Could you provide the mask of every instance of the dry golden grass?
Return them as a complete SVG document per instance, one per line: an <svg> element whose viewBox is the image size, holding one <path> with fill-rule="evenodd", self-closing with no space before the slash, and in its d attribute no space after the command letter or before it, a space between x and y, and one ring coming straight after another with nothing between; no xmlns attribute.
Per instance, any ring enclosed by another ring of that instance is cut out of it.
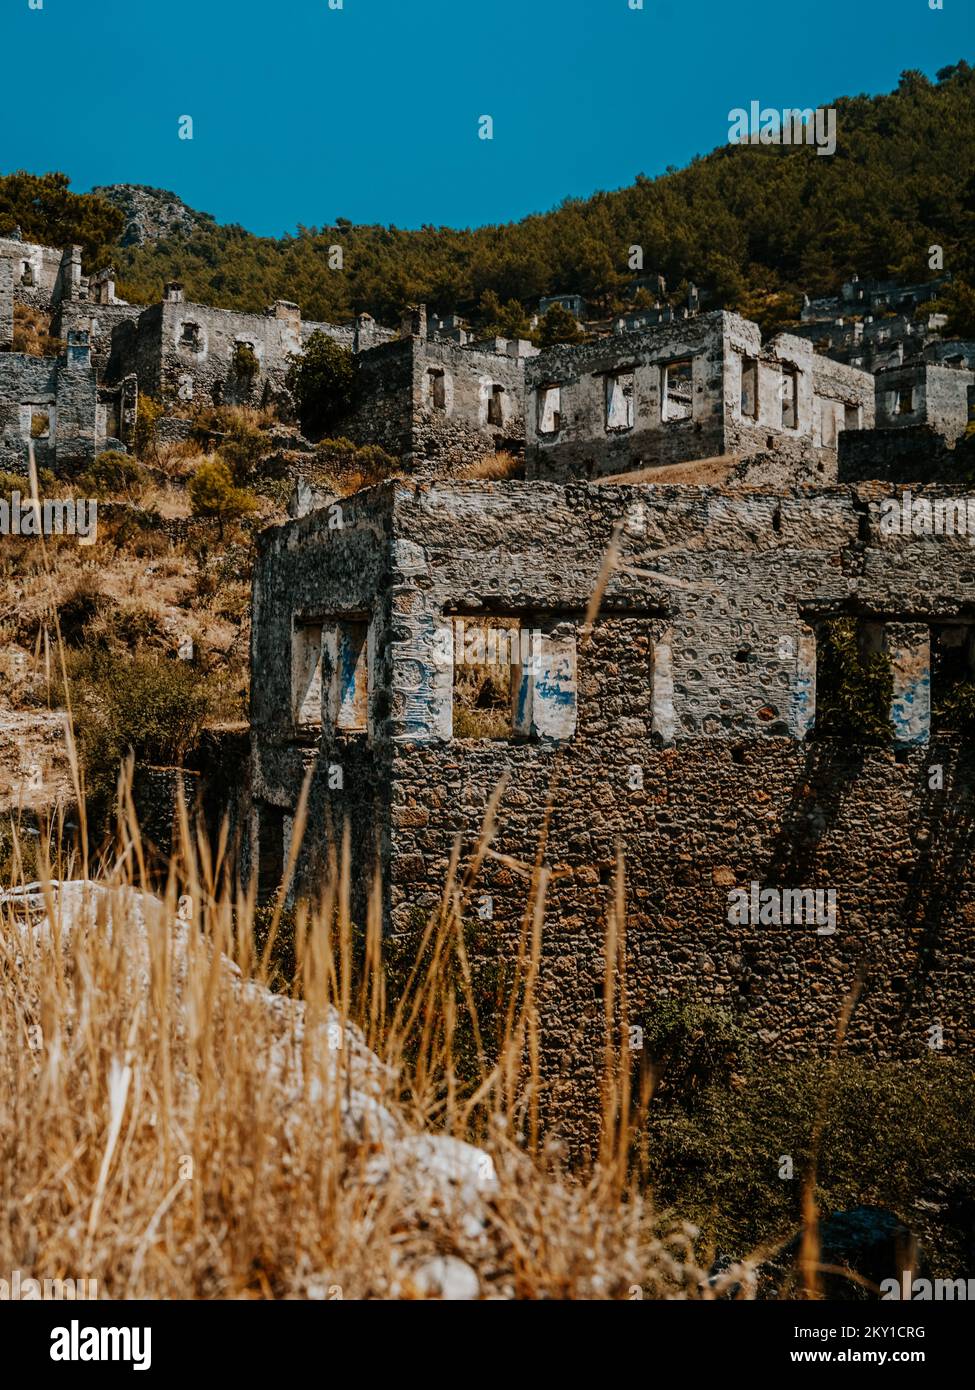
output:
<svg viewBox="0 0 975 1390"><path fill-rule="evenodd" d="M185 518L191 516L191 505L185 488L172 485L172 482L158 482L152 479L143 486L139 499L140 506L146 510L155 512L166 519Z"/></svg>
<svg viewBox="0 0 975 1390"><path fill-rule="evenodd" d="M354 969L347 842L315 907L298 913L298 972L289 994L271 995L264 987L276 924L260 959L254 951L253 897L226 889L225 856L194 839L185 820L161 899L145 895L143 851L126 789L113 859L90 871L81 857L52 865L29 908L7 896L0 928L0 1267L43 1277L93 1278L104 1297L414 1297L439 1292L429 1273L432 1258L461 1261L480 1296L540 1298L714 1297L693 1250L694 1231L677 1226L663 1234L630 1172L625 1135L611 1124L596 1171L584 1179L569 1177L537 1128L538 1077L534 996L546 881L539 875L519 957L517 990L500 1055L472 1090L458 1085L452 1042L458 1022L445 981L466 970L460 926L484 846L462 873L457 865L427 930L429 966L416 972L399 998L390 997L383 966L376 893L366 929L364 963ZM482 1142L497 1174L476 1185L437 1181L427 1160L411 1161L421 1131ZM55 894L48 881L92 872L104 886L84 914L66 889ZM607 1116L626 1106L611 1046ZM340 1045L319 1046L330 1020L338 1020ZM382 1123L368 1124L369 1106L381 1106ZM73 930L62 931L74 901Z"/></svg>
<svg viewBox="0 0 975 1390"><path fill-rule="evenodd" d="M17 302L14 306L14 326L12 351L36 357L56 357L66 349L66 343L50 334L50 314Z"/></svg>
<svg viewBox="0 0 975 1390"><path fill-rule="evenodd" d="M501 451L494 454L488 455L458 471L455 476L463 480L497 481L524 477L524 460L517 458L508 451Z"/></svg>
<svg viewBox="0 0 975 1390"><path fill-rule="evenodd" d="M480 635L485 644L493 631L495 643L503 633L501 653L495 647L495 655L502 655L504 660L482 665L472 661L455 661L453 696L453 734L455 738L511 738L513 717L512 703L514 693L512 687L511 642L517 645L521 625L518 620L494 618L487 620L470 617L465 619L465 633L469 636Z"/></svg>
<svg viewBox="0 0 975 1390"><path fill-rule="evenodd" d="M229 562L205 549L199 555L188 544L172 543L159 532L119 542L117 526L100 519L97 544L81 550L70 538L56 538L42 548L17 538L0 538L0 642L35 650L46 632L53 635L58 617L72 645L100 638L110 640L115 632L141 633L161 650L174 651L183 637L192 637L199 661L207 668L231 659L236 676L246 685L250 578L237 561ZM8 698L29 693L24 688L31 670L36 677L42 666L35 660L19 682L5 685Z"/></svg>

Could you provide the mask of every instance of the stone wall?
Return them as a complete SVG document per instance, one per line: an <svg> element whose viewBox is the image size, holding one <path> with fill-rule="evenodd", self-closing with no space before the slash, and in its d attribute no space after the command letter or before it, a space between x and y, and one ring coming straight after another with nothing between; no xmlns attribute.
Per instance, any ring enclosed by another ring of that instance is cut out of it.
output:
<svg viewBox="0 0 975 1390"><path fill-rule="evenodd" d="M161 388L163 305L157 304L143 310L135 320L126 319L113 326L109 359L104 375L109 382L119 383L129 376L137 377L139 393L159 399Z"/></svg>
<svg viewBox="0 0 975 1390"><path fill-rule="evenodd" d="M375 444L397 459L410 453L412 439L413 339L400 339L359 352L355 360L353 412L334 430L337 435L344 435L357 444Z"/></svg>
<svg viewBox="0 0 975 1390"><path fill-rule="evenodd" d="M951 1053L975 1050L972 851L975 807L972 745L930 722L931 645L975 622L975 581L967 538L892 536L880 529L882 486L777 492L507 483L385 487L353 498L338 532L319 511L266 536L255 579L253 668L255 795L291 816L305 769L315 767L312 854L326 851L328 815L350 814L361 877L382 857L388 932L410 939L438 902L455 839L471 850L491 795L506 773L495 850L474 890L470 916L489 920L501 949L513 951L525 908L526 883L551 806L544 861L553 871L542 951L540 1040L546 1077L572 1076L570 1131L595 1095L602 1038L603 937L617 844L626 857L630 1022L663 996L692 993L736 1011L762 1047L779 1057L829 1048L838 1011L861 962L868 982L850 1028L850 1049L874 1057L923 1054L936 1023ZM452 738L452 623L464 616L513 618L541 635L541 666L519 677L535 708L530 724L503 740ZM357 736L296 737L288 655L297 621L327 624L343 616L370 618L368 724ZM853 614L888 652L894 687L890 744L874 746L816 735L817 629L829 617ZM835 893L835 933L810 922L787 925L729 922L729 893L759 888ZM621 555L589 638L582 621L612 536L622 521ZM325 764L344 769L342 796L328 795Z"/></svg>
<svg viewBox="0 0 975 1390"><path fill-rule="evenodd" d="M309 340L314 333L320 333L349 350L353 350L355 333L353 325L338 325L322 322L306 321L301 322L301 342L302 348L306 347Z"/></svg>
<svg viewBox="0 0 975 1390"><path fill-rule="evenodd" d="M813 443L816 448L836 450L842 433L848 429L872 430L875 425L875 395L873 378L868 372L813 354L812 363L814 400Z"/></svg>
<svg viewBox="0 0 975 1390"><path fill-rule="evenodd" d="M40 309L50 309L55 302L61 290L62 261L68 252L27 242L9 235L0 237L0 261L8 261L11 266L18 299Z"/></svg>
<svg viewBox="0 0 975 1390"><path fill-rule="evenodd" d="M197 804L211 842L216 845L225 834L231 862L238 858L248 838L251 816L250 737L248 728L205 728L185 760L188 770L197 774L199 790Z"/></svg>
<svg viewBox="0 0 975 1390"><path fill-rule="evenodd" d="M0 469L27 475L29 443L33 435L38 468L65 468L88 460L106 444L104 407L99 407L99 394L86 333L71 332L65 354L60 358L39 358L13 353L0 353Z"/></svg>
<svg viewBox="0 0 975 1390"><path fill-rule="evenodd" d="M144 311L143 306L122 303L98 304L83 300L62 301L52 321L52 332L54 336L66 339L70 330L89 332L92 349L92 360L101 378L106 374L111 354L113 333L120 324L135 322Z"/></svg>
<svg viewBox="0 0 975 1390"><path fill-rule="evenodd" d="M255 567L251 649L251 716L252 738L251 777L252 823L243 858L245 876L258 872L266 896L264 859L285 857L290 844L294 813L306 774L311 775L308 814L315 833L306 836L296 870L297 883L314 883L330 853L336 853L345 825L351 830L355 868L353 883L360 917L370 882L369 868L382 852L390 796L388 743L374 736L390 714L392 610L388 596L389 533L388 508L378 498L389 497L388 489L358 494L342 502L338 511L321 510L262 533ZM317 723L300 724L297 650L315 652L320 669L324 646L321 630L328 620L356 620L364 614L370 617L366 727L362 732L339 727L320 700ZM316 635L309 645L303 639L310 632Z"/></svg>
<svg viewBox="0 0 975 1390"><path fill-rule="evenodd" d="M178 800L181 794L192 826L201 808L202 787L199 773L184 768L140 766L136 769L132 792L143 848L151 872L164 874L174 848L179 842L178 817Z"/></svg>
<svg viewBox="0 0 975 1390"><path fill-rule="evenodd" d="M55 358L36 358L20 354L0 353L0 470L27 476L28 468L28 445L31 435L33 416L46 416L49 425L43 437L35 439L35 451L38 467L53 468L55 462L56 406L58 387L58 364Z"/></svg>
<svg viewBox="0 0 975 1390"><path fill-rule="evenodd" d="M929 425L913 425L894 429L847 431L839 439L838 481L850 483L878 479L907 484L966 484L975 474L975 438L958 440L953 446Z"/></svg>
<svg viewBox="0 0 975 1390"><path fill-rule="evenodd" d="M105 415L99 415L97 378L91 362L90 344L85 330L69 330L65 355L59 360L57 372L57 405L56 460L59 467L81 464L93 457L105 443L105 437L99 426Z"/></svg>
<svg viewBox="0 0 975 1390"><path fill-rule="evenodd" d="M529 478L563 481L573 477L597 477L724 454L725 448L723 400L724 352L723 324L718 316L708 315L638 333L617 335L580 347L567 346L552 348L526 363L526 471ZM662 421L662 374L667 363L693 358L688 416ZM606 395L611 375L627 370L632 371L632 428L607 429ZM554 404L545 393L554 388L559 392Z"/></svg>
<svg viewBox="0 0 975 1390"><path fill-rule="evenodd" d="M140 391L172 405L262 404L286 397L285 379L291 356L301 351L305 337L298 306L280 300L263 314L239 313L184 301L180 287L170 286L162 303L141 311L133 323L123 322L114 327L106 374L113 382L133 373L138 376ZM256 360L256 371L252 376L238 367L237 345L246 345ZM103 312L100 305L94 311L96 318ZM314 325L327 330L329 325Z"/></svg>
<svg viewBox="0 0 975 1390"><path fill-rule="evenodd" d="M413 338L413 424L410 456L414 471L430 476L449 477L456 469L476 463L486 455L503 450L518 454L524 449L524 359L471 347ZM443 404L439 405L438 382L443 381Z"/></svg>

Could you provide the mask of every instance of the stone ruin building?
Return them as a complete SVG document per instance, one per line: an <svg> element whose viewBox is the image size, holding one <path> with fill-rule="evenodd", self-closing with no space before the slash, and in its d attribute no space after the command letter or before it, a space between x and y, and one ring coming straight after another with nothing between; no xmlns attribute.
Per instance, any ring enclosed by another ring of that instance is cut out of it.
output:
<svg viewBox="0 0 975 1390"><path fill-rule="evenodd" d="M548 877L540 979L540 1043L551 1108L570 1139L583 1145L596 1106L603 1044L604 933L619 848L626 863L629 1023L637 1025L657 1000L692 993L745 1019L764 1047L783 1058L831 1046L837 1015L861 965L867 978L847 1046L868 1058L924 1055L935 1034L953 1054L973 1051L971 923L975 922L975 754L953 711L953 693L975 679L975 573L968 531L939 531L930 518L970 515L962 486L973 450L923 425L876 427L873 377L814 354L810 342L785 333L764 344L756 326L723 311L530 358L525 362L526 480L497 482L415 477L359 493L262 534L253 592L251 802L245 861L265 897L277 892L288 857L300 788L310 775L309 819L297 861L297 888L312 888L344 825L351 827L355 883L368 886L379 863L385 931L410 942L438 906L455 843L469 854L502 776L495 839L467 902L468 917L491 929L500 951L515 951L543 830ZM888 738L875 743L830 735L837 676L826 660L826 634L840 618L889 673ZM497 726L474 734L461 696L471 627L494 631L503 668ZM944 485L923 488L928 523L891 532L883 503L902 505L918 456L897 443L921 432L956 463ZM729 895L770 889L792 896L835 893L833 922L730 919ZM762 486L673 480L674 468L727 458L765 460ZM404 402L439 349L418 336L379 350L401 365ZM603 597L591 627L586 612L597 589Z"/></svg>
<svg viewBox="0 0 975 1390"><path fill-rule="evenodd" d="M280 299L262 313L239 312L186 301L183 285L176 281L166 284L160 303L131 311L113 331L104 373L108 381L118 384L130 379L136 381L138 391L159 400L169 407L280 404L286 401L285 379L292 356L301 352L317 331L353 351L374 346L397 336L363 314L354 327L302 320L299 305Z"/></svg>
<svg viewBox="0 0 975 1390"><path fill-rule="evenodd" d="M158 398L169 406L280 403L286 399L285 377L292 357L305 347L313 333L320 332L354 352L353 406L348 416L335 424L335 433L356 443L378 445L416 471L430 473L476 462L489 452L524 449L523 390L525 360L537 351L528 343L495 339L475 342L451 320L449 329L438 319L431 330L424 305L409 311L398 335L362 313L351 327L302 321L299 306L280 300L262 315L213 308L185 301L182 285L169 283L161 300L115 328L105 375L110 383Z"/></svg>
<svg viewBox="0 0 975 1390"><path fill-rule="evenodd" d="M827 477L835 477L837 438L844 429L872 429L874 422L874 380L871 375L814 354L811 344L786 333L763 345L759 328L734 314L719 311L637 332L600 339L586 346L552 349L526 364L526 456L528 477L564 482L571 477L597 479L652 468L773 451L792 462L802 459Z"/></svg>
<svg viewBox="0 0 975 1390"><path fill-rule="evenodd" d="M334 433L385 448L407 477L321 506L262 535L252 598L252 728L242 869L276 893L287 861L299 791L312 776L308 829L291 892L313 889L330 847L347 822L352 831L356 884L367 885L378 861L385 931L412 940L438 902L456 839L466 852L503 774L493 852L487 857L467 909L495 933L499 949L515 949L543 823L550 814L540 1004L544 1072L567 1133L583 1142L578 1086L595 1096L602 1045L604 923L622 850L630 911L627 926L631 1023L663 997L692 992L745 1017L767 1047L785 1057L829 1046L839 1006L864 962L867 984L850 1030L850 1047L866 1056L921 1055L933 1029L951 1052L971 1052L970 925L975 919L971 871L974 799L971 737L958 724L953 696L975 678L975 517L959 481L970 476L974 346L914 330L929 287L911 296L851 282L838 299L865 326L854 342L825 342L818 332L838 304L810 304L795 330L763 340L759 328L731 312L636 310L596 340L540 353L528 343L476 339L458 316L408 313L398 333L362 314L349 326L303 322L298 306L281 300L261 315L188 303L175 283L157 305L129 306L117 297L111 268L85 277L78 248L56 251L0 237L0 467L23 474L32 440L39 465L58 469L104 447L124 447L140 391L180 413L188 405L277 400L290 358L315 331L353 351L353 407ZM855 741L830 734L836 675L824 637L838 617L890 675L886 742ZM728 896L757 889L835 893L835 927L730 921ZM494 682L490 723L473 726L464 691L470 631L489 632L502 675ZM60 358L36 358L12 351L17 303L50 315ZM894 344L861 350L866 326L862 306L915 325ZM524 480L477 480L485 454L524 454ZM892 534L884 504L906 505L909 524ZM972 526L955 531L933 522L972 515ZM560 1077L572 1077L572 1105L560 1104ZM586 623L593 591L602 591L596 620Z"/></svg>
<svg viewBox="0 0 975 1390"><path fill-rule="evenodd" d="M542 297L539 302L537 313L537 318L543 318L550 308L556 305L564 309L578 319L582 320L586 318L587 312L587 305L585 300L581 295L574 293L563 293L550 296Z"/></svg>
<svg viewBox="0 0 975 1390"><path fill-rule="evenodd" d="M94 417L71 436L96 449L130 444L140 393L156 398L171 412L216 405L288 405L286 376L292 357L306 347L313 334L322 333L354 353L354 399L348 418L338 421L334 432L360 444L378 444L416 473L431 476L475 463L493 451L525 451L523 396L525 362L538 351L529 342L474 338L454 314L428 320L425 305L409 310L398 332L380 325L364 312L349 326L302 320L299 305L281 299L260 315L187 302L181 283L167 283L160 302L147 307L129 304L118 297L112 268L83 277L80 247L60 253L12 238L0 239L0 352L13 344L13 303L27 303L49 314L52 335L90 346L89 368L97 378ZM0 406L6 407L6 455L26 458L27 423L55 402L57 371L52 359L27 359L16 370L11 355L0 373ZM81 369L76 351L69 357L73 369ZM34 437L47 441L47 429Z"/></svg>
<svg viewBox="0 0 975 1390"><path fill-rule="evenodd" d="M525 448L524 389L526 365L538 352L531 344L520 340L493 339L463 342L443 338L437 325L431 337L425 306L416 306L405 315L399 338L358 351L355 358L354 403L351 415L336 426L336 432L360 444L377 444L412 472L429 476L445 475L495 452L508 451L520 454Z"/></svg>
<svg viewBox="0 0 975 1390"><path fill-rule="evenodd" d="M87 461L108 444L116 417L109 395L100 392L92 355L88 327L67 328L64 352L58 357L37 357L15 351L15 304L24 303L44 312L56 308L79 288L80 256L76 248L62 254L9 237L0 239L0 470L26 477L31 444L38 467L53 469Z"/></svg>
<svg viewBox="0 0 975 1390"><path fill-rule="evenodd" d="M952 444L965 432L970 412L970 404L975 398L975 373L960 366L949 366L922 360L886 370L876 378L877 427L927 425Z"/></svg>
<svg viewBox="0 0 975 1390"><path fill-rule="evenodd" d="M299 306L280 300L263 314L237 313L185 301L183 286L175 281L166 285L161 302L141 310L136 318L119 326L113 334L107 376L115 383L134 376L140 392L170 405L266 404L283 393L288 359L302 349L302 327Z"/></svg>
<svg viewBox="0 0 975 1390"><path fill-rule="evenodd" d="M10 261L10 273L19 300L35 308L47 310L57 306L61 300L82 293L81 248L75 247L59 250L24 241L19 228L0 237L0 260Z"/></svg>

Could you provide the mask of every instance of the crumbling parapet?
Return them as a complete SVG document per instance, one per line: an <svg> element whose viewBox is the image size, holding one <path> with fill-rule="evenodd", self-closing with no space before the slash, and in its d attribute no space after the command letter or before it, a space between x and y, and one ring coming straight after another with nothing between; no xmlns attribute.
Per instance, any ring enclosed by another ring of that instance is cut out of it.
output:
<svg viewBox="0 0 975 1390"><path fill-rule="evenodd" d="M426 340L428 336L428 318L426 304L411 305L404 311L401 322L401 336L405 338L413 337Z"/></svg>
<svg viewBox="0 0 975 1390"><path fill-rule="evenodd" d="M362 313L356 316L354 327L353 352L358 353L375 345L374 330L376 326L375 321L369 313Z"/></svg>
<svg viewBox="0 0 975 1390"><path fill-rule="evenodd" d="M73 245L63 251L52 296L52 307L56 307L60 302L77 300L81 297L82 285L82 250L80 246Z"/></svg>
<svg viewBox="0 0 975 1390"><path fill-rule="evenodd" d="M104 441L104 436L99 437L98 389L96 375L92 367L89 334L83 330L73 330L69 335L65 354L57 368L57 399L56 452L58 464L62 465L69 461L91 459Z"/></svg>
<svg viewBox="0 0 975 1390"><path fill-rule="evenodd" d="M89 278L89 299L90 303L102 306L109 306L117 303L116 292L116 273L114 267L106 267Z"/></svg>
<svg viewBox="0 0 975 1390"><path fill-rule="evenodd" d="M960 438L953 444L929 425L911 425L895 428L843 432L839 446L838 479L841 483L857 483L875 479L908 485L957 484L967 479L975 466L975 438Z"/></svg>
<svg viewBox="0 0 975 1390"><path fill-rule="evenodd" d="M11 263L16 300L41 310L50 310L59 298L62 262L65 254L62 250L24 241L19 229L0 237L0 261L5 260Z"/></svg>

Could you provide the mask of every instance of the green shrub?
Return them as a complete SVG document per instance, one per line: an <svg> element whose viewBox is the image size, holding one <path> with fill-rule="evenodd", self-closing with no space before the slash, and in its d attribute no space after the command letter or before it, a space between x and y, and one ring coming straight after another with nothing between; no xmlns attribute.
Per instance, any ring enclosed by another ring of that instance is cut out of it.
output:
<svg viewBox="0 0 975 1390"><path fill-rule="evenodd" d="M956 1274L965 1268L965 1214L975 1202L975 1138L969 1126L959 1130L959 1116L971 1114L975 1103L975 1076L969 1064L933 1057L913 1062L878 1063L845 1058L835 1070L820 1058L796 1062L764 1061L747 1069L733 1087L712 1085L688 1107L656 1099L650 1102L647 1130L650 1181L659 1206L672 1207L701 1226L705 1236L736 1257L789 1235L799 1224L802 1187L813 1158L813 1135L821 1106L824 1118L818 1157L816 1197L823 1214L861 1204L887 1206L917 1232L938 1273ZM780 1176L785 1158L791 1159L792 1178ZM943 1194L942 1211L930 1203L934 1194Z"/></svg>
<svg viewBox="0 0 975 1390"><path fill-rule="evenodd" d="M352 402L353 382L353 358L351 352L317 330L311 336L302 353L292 358L286 380L287 386L294 400L303 431L312 438L317 438L349 411Z"/></svg>
<svg viewBox="0 0 975 1390"><path fill-rule="evenodd" d="M135 459L118 451L103 451L97 455L78 480L80 486L86 489L96 498L109 500L137 493L144 484L146 476L145 471Z"/></svg>
<svg viewBox="0 0 975 1390"><path fill-rule="evenodd" d="M267 454L269 441L266 433L245 419L238 417L230 421L225 438L216 454L229 468L237 484L246 483L258 470L260 464Z"/></svg>
<svg viewBox="0 0 975 1390"><path fill-rule="evenodd" d="M105 605L105 596L97 578L91 571L81 571L71 589L60 598L57 611L59 632L65 644L70 647L79 647L84 643L86 627Z"/></svg>
<svg viewBox="0 0 975 1390"><path fill-rule="evenodd" d="M948 315L948 322L945 329L945 337L969 339L975 336L975 287L962 278L956 278L948 288L937 307Z"/></svg>
<svg viewBox="0 0 975 1390"><path fill-rule="evenodd" d="M141 458L155 457L157 451L157 434L158 424L164 412L162 404L149 396L140 394L138 402L134 434L134 446L137 456Z"/></svg>
<svg viewBox="0 0 975 1390"><path fill-rule="evenodd" d="M511 299L504 305L495 291L488 289L481 296L480 306L481 330L484 336L492 336L533 341L537 341L537 334L523 305L516 299Z"/></svg>
<svg viewBox="0 0 975 1390"><path fill-rule="evenodd" d="M582 342L585 335L581 326L575 316L561 304L557 303L551 306L542 319L539 328L539 345L544 349L561 344L574 344Z"/></svg>
<svg viewBox="0 0 975 1390"><path fill-rule="evenodd" d="M322 440L316 448L315 468L318 481L333 488L338 495L345 496L363 487L374 486L397 474L399 467L398 461L377 445L358 446L344 438Z"/></svg>
<svg viewBox="0 0 975 1390"><path fill-rule="evenodd" d="M171 543L163 527L162 519L155 509L131 507L119 519L111 524L115 551L124 550L140 557L155 558L170 552Z"/></svg>
<svg viewBox="0 0 975 1390"><path fill-rule="evenodd" d="M975 732L975 683L968 681L956 684L944 694L935 706L933 713L939 727L970 735Z"/></svg>
<svg viewBox="0 0 975 1390"><path fill-rule="evenodd" d="M85 265L108 263L105 259L121 233L125 220L122 212L101 195L71 193L69 177L61 172L37 175L20 170L0 178L0 226L4 235L16 225L20 226L25 241L34 241L50 246L82 245Z"/></svg>
<svg viewBox="0 0 975 1390"><path fill-rule="evenodd" d="M118 653L96 648L74 654L68 665L79 749L95 819L104 818L111 809L120 765L131 752L138 764L178 765L196 737L209 711L210 697L205 678L190 664L153 654Z"/></svg>
<svg viewBox="0 0 975 1390"><path fill-rule="evenodd" d="M678 997L659 1001L648 1008L639 1020L643 1033L643 1060L653 1068L657 1096L678 1098L685 1103L711 1085L726 1085L744 1064L747 1053L746 1037L731 1013L701 1001Z"/></svg>
<svg viewBox="0 0 975 1390"><path fill-rule="evenodd" d="M239 341L234 347L232 367L234 373L237 377L250 382L257 378L260 372L260 364L252 345Z"/></svg>
<svg viewBox="0 0 975 1390"><path fill-rule="evenodd" d="M30 496L30 479L24 476L7 472L0 472L0 495L9 497L14 491L18 492L22 499ZM41 498L52 496L56 494L60 486L60 481L51 470L42 468L37 470L38 493Z"/></svg>
<svg viewBox="0 0 975 1390"><path fill-rule="evenodd" d="M189 492L194 515L217 519L221 538L225 523L230 520L236 520L256 510L257 502L249 493L235 486L232 474L223 460L216 458L201 465L190 481Z"/></svg>

